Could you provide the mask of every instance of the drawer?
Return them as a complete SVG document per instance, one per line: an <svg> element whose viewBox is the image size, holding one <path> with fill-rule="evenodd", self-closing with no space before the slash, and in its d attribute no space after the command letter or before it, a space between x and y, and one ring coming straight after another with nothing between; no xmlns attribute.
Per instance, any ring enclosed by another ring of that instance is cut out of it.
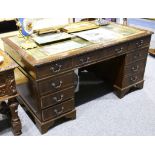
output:
<svg viewBox="0 0 155 155"><path fill-rule="evenodd" d="M14 76L14 72L12 71L8 71L0 73L0 97L6 96L7 94L7 96L16 94L16 88Z"/></svg>
<svg viewBox="0 0 155 155"><path fill-rule="evenodd" d="M63 102L62 103L46 109L44 110L42 110L42 120L45 121L56 118L57 117L61 116L61 115L74 109L74 100L72 100L74 99Z"/></svg>
<svg viewBox="0 0 155 155"><path fill-rule="evenodd" d="M71 59L62 60L46 64L39 66L38 66L36 70L37 70L37 77L40 78L46 77L49 76L55 75L62 72L66 70L68 70L72 68L72 59L70 58Z"/></svg>
<svg viewBox="0 0 155 155"><path fill-rule="evenodd" d="M130 75L132 75L136 73L143 72L144 72L146 63L146 59L144 59L139 61L138 61L129 65L125 67L124 74L125 76Z"/></svg>
<svg viewBox="0 0 155 155"><path fill-rule="evenodd" d="M67 89L66 89L62 91L56 92L58 93L51 94L41 98L41 108L47 108L47 107L55 105L60 103L64 101L74 97L74 87L71 88Z"/></svg>
<svg viewBox="0 0 155 155"><path fill-rule="evenodd" d="M139 73L132 75L129 76L124 78L123 80L122 87L126 87L136 83L143 80L144 73L142 72L140 73Z"/></svg>
<svg viewBox="0 0 155 155"><path fill-rule="evenodd" d="M127 52L128 48L128 43L123 43L118 45L117 45L110 48L109 49L109 54L112 53L115 55L123 54Z"/></svg>
<svg viewBox="0 0 155 155"><path fill-rule="evenodd" d="M83 66L88 64L94 61L98 58L98 54L95 52L91 52L93 53L89 53L78 56L74 59L73 58L73 63L74 67Z"/></svg>
<svg viewBox="0 0 155 155"><path fill-rule="evenodd" d="M52 93L63 89L68 87L73 86L73 80L74 82L73 77L74 76L73 72L69 72L71 73L62 74L64 75L52 77L39 82L38 83L38 84L40 95L43 95L48 93Z"/></svg>
<svg viewBox="0 0 155 155"><path fill-rule="evenodd" d="M128 49L128 44L126 43L121 43L123 44L115 45L115 46L103 49L104 50L100 52L100 57L102 58L105 57L103 58L114 56L121 55L126 53Z"/></svg>
<svg viewBox="0 0 155 155"><path fill-rule="evenodd" d="M0 86L5 84L6 78L3 74L0 74Z"/></svg>
<svg viewBox="0 0 155 155"><path fill-rule="evenodd" d="M14 72L12 71L2 71L4 72L0 72L0 85L2 85L6 83L7 81L14 80Z"/></svg>
<svg viewBox="0 0 155 155"><path fill-rule="evenodd" d="M145 59L146 59L146 58L148 54L148 48L146 48L142 49L136 50L131 53L127 54L125 58L125 63L126 65L134 62L138 60Z"/></svg>
<svg viewBox="0 0 155 155"><path fill-rule="evenodd" d="M149 46L151 38L151 36L146 36L148 37L145 37L131 41L130 43L129 41L129 45L128 49L131 50L137 48L141 48L145 46Z"/></svg>

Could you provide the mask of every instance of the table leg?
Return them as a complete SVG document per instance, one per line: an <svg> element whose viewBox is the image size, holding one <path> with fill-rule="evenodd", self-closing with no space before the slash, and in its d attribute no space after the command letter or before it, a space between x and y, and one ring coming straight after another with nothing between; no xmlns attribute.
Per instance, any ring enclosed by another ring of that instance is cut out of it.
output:
<svg viewBox="0 0 155 155"><path fill-rule="evenodd" d="M21 122L18 115L18 103L16 99L17 98L12 98L14 99L10 99L8 102L10 110L11 118L11 122L12 128L14 135L20 135L22 133L21 130L22 126L21 128Z"/></svg>

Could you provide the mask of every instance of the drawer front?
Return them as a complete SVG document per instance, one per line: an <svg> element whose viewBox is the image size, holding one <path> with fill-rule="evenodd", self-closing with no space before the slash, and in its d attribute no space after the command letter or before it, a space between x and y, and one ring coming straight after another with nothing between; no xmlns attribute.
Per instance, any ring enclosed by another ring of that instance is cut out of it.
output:
<svg viewBox="0 0 155 155"><path fill-rule="evenodd" d="M136 51L136 50L131 53L126 55L125 62L126 65L134 62L138 60L144 59L145 57L145 60L148 54L148 48L143 48L145 49L141 49Z"/></svg>
<svg viewBox="0 0 155 155"><path fill-rule="evenodd" d="M61 115L74 109L74 100L72 99L73 100L69 100L65 102L62 102L61 104L53 106L53 107L48 108L44 110L42 110L42 120L45 121L56 118L57 117L61 116Z"/></svg>
<svg viewBox="0 0 155 155"><path fill-rule="evenodd" d="M73 86L73 72L69 72L71 73L62 74L64 75L49 78L43 81L38 82L38 84L40 95L45 95L43 94L51 93L61 90L70 86Z"/></svg>
<svg viewBox="0 0 155 155"><path fill-rule="evenodd" d="M122 87L126 87L133 84L138 82L142 80L143 80L144 73L142 72L140 73L138 73L124 78L123 82Z"/></svg>
<svg viewBox="0 0 155 155"><path fill-rule="evenodd" d="M109 53L112 53L117 56L117 55L126 53L128 49L128 43L124 43L117 45L110 48L109 51L110 49Z"/></svg>
<svg viewBox="0 0 155 155"><path fill-rule="evenodd" d="M74 97L74 88L72 87L73 88L66 89L62 91L60 91L56 93L49 95L46 96L41 98L41 108L47 108L47 107L55 105L60 103L64 101Z"/></svg>
<svg viewBox="0 0 155 155"><path fill-rule="evenodd" d="M4 85L6 81L6 75L5 77L4 73L0 73L0 86Z"/></svg>
<svg viewBox="0 0 155 155"><path fill-rule="evenodd" d="M95 52L91 52L93 53L89 53L78 56L74 59L73 58L73 63L74 67L84 66L96 60L98 56L99 55Z"/></svg>
<svg viewBox="0 0 155 155"><path fill-rule="evenodd" d="M100 52L100 57L103 58L114 56L121 55L126 53L128 49L128 44L126 43L121 43L123 44L115 45L115 46L103 49L104 50Z"/></svg>
<svg viewBox="0 0 155 155"><path fill-rule="evenodd" d="M68 70L72 68L72 59L70 58L71 59L62 60L51 63L45 64L37 67L37 77L40 78L46 77L49 76L55 75L62 72L66 70Z"/></svg>
<svg viewBox="0 0 155 155"><path fill-rule="evenodd" d="M136 74L134 73L144 72L146 63L146 59L144 59L139 61L138 61L129 65L125 67L124 74L126 76Z"/></svg>
<svg viewBox="0 0 155 155"><path fill-rule="evenodd" d="M129 44L129 48L127 49L131 50L137 48L141 48L147 46L149 46L151 38L151 36L146 36L148 37L145 37L131 41Z"/></svg>
<svg viewBox="0 0 155 155"><path fill-rule="evenodd" d="M8 95L12 95L16 94L16 88L14 76L14 72L12 71L6 71L8 72L4 72L0 73L0 97L2 97Z"/></svg>

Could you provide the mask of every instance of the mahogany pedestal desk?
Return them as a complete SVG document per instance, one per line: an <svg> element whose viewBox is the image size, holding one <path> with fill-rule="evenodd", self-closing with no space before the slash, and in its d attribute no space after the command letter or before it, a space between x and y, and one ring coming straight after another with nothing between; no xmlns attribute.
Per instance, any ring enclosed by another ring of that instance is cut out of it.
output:
<svg viewBox="0 0 155 155"><path fill-rule="evenodd" d="M0 103L2 108L0 110L4 112L4 114L8 115L10 120L11 120L12 130L15 136L16 135L20 135L21 133L21 124L20 120L18 116L18 102L16 98L18 95L17 90L16 92L16 87L14 75L14 70L17 66L18 65L14 62L12 60L8 55L0 50L0 55L4 57L4 61L1 65L0 63ZM8 103L6 103L6 100L8 100Z"/></svg>
<svg viewBox="0 0 155 155"><path fill-rule="evenodd" d="M72 119L76 119L76 112L74 104L74 92L75 86L74 82L76 78L73 70L84 68L89 71L93 71L96 75L108 80L113 84L114 91L119 98L121 98L132 89L138 89L143 88L144 78L143 80L148 50L152 32L126 26L111 23L108 25L102 27L105 32L110 32L108 37L98 42L94 43L78 37L76 37L71 40L77 43L81 43L82 47L69 50L63 52L63 44L62 47L62 52L55 54L49 53L53 48L49 46L57 43L51 43L50 45L38 46L37 48L29 50L22 49L20 45L23 40L15 36L3 38L5 49L12 58L18 63L20 70L24 73L28 80L28 82L18 86L18 90L20 95L19 101L24 104L26 108L31 114L35 122L41 133L46 133L56 120L64 117ZM49 50L47 56L45 53ZM112 38L109 38L110 34Z"/></svg>

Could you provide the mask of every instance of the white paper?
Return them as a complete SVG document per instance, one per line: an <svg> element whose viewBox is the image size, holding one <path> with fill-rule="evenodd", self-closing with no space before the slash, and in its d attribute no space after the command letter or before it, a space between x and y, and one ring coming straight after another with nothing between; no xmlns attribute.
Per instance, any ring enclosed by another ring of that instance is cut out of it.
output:
<svg viewBox="0 0 155 155"><path fill-rule="evenodd" d="M73 33L78 36L94 43L102 42L107 41L118 39L122 38L123 36L118 33L108 30L107 30L103 28L97 28L99 29L95 29L86 31L79 32L77 33Z"/></svg>
<svg viewBox="0 0 155 155"><path fill-rule="evenodd" d="M0 63L4 62L4 57L2 56L0 56Z"/></svg>
<svg viewBox="0 0 155 155"><path fill-rule="evenodd" d="M60 42L62 43L57 43L47 46L43 47L42 50L43 51L45 51L47 55L57 54L65 51L72 50L78 48L82 48L80 47L86 46L86 44L82 44L74 41L72 40L68 40L70 41Z"/></svg>

